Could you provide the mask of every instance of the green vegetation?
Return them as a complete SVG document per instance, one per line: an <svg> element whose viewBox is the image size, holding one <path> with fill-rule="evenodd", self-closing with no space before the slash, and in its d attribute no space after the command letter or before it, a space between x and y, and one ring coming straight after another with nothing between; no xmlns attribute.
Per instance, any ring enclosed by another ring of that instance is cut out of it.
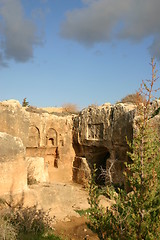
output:
<svg viewBox="0 0 160 240"><path fill-rule="evenodd" d="M5 240L57 240L61 240L61 238L57 236L54 235L54 232L51 226L54 220L54 218L49 217L49 212L45 212L43 209L39 209L36 205L29 207L24 207L23 204L24 200L23 195L20 201L16 203L14 202L12 196L10 196L10 200L8 203L6 200L0 199L0 239Z"/></svg>
<svg viewBox="0 0 160 240"><path fill-rule="evenodd" d="M28 103L27 98L24 98L22 103L22 107L28 107L29 105L29 101Z"/></svg>
<svg viewBox="0 0 160 240"><path fill-rule="evenodd" d="M44 235L43 237L43 235L39 235L38 237L38 235L30 234L21 234L21 236L17 236L19 237L16 239L20 240L18 239L23 240L62 240L60 237L53 234Z"/></svg>
<svg viewBox="0 0 160 240"><path fill-rule="evenodd" d="M23 236L22 234L20 238L17 239L26 240L62 240L60 237L53 234L43 235L45 236L40 235L38 236L30 234L23 234Z"/></svg>
<svg viewBox="0 0 160 240"><path fill-rule="evenodd" d="M126 170L124 173L127 187L124 190L119 188L115 190L114 186L107 186L104 191L105 196L107 195L113 202L112 206L105 208L100 205L99 197L101 193L95 181L96 175L96 167L93 171L89 186L89 200L90 208L88 216L89 222L88 227L96 233L101 240L135 240L135 239L139 240L146 239L144 240L160 239L160 140L157 133L157 129L153 125L151 117L153 113L152 103L154 102L153 93L158 90L154 90L154 85L157 80L156 73L156 65L153 58L151 62L152 70L152 79L145 82L143 81L139 92L139 96L144 96L146 101L137 100L137 116L135 120L135 128L133 140L132 142L128 142L131 150L128 154L131 160L131 163L126 163Z"/></svg>
<svg viewBox="0 0 160 240"><path fill-rule="evenodd" d="M91 209L87 209L85 210L81 209L79 210L75 210L75 212L77 212L80 216L84 216L88 214L90 210Z"/></svg>

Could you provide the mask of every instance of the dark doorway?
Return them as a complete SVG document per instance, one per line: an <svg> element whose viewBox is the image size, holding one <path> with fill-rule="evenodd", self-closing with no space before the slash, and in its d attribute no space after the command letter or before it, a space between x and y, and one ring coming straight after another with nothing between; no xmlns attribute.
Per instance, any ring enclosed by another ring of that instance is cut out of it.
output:
<svg viewBox="0 0 160 240"><path fill-rule="evenodd" d="M87 160L89 166L92 172L95 164L96 166L97 171L96 178L96 183L99 185L105 185L106 181L106 162L107 160L110 156L110 154L107 148L105 147L89 146L84 148L85 156Z"/></svg>
<svg viewBox="0 0 160 240"><path fill-rule="evenodd" d="M96 183L99 185L105 185L106 183L106 162L109 157L110 157L110 153L104 149L104 151L98 151L93 160L93 163L92 168L95 166L93 166L95 163L97 171L96 174Z"/></svg>

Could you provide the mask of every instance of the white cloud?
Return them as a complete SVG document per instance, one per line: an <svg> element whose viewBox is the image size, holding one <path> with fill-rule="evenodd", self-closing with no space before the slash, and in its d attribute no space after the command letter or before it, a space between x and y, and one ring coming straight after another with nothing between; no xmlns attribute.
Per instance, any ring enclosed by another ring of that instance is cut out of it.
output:
<svg viewBox="0 0 160 240"><path fill-rule="evenodd" d="M158 34L160 31L160 16L159 12L160 8L160 0L81 0L84 4L84 8L78 9L71 11L66 14L66 20L62 24L60 33L62 37L70 39L75 40L85 45L90 46L99 42L105 42L110 41L116 38L119 39L127 39L133 41L140 41L149 36L154 36L154 41L152 46L150 46L150 52L156 56L160 56L159 44L160 40L160 35Z"/></svg>
<svg viewBox="0 0 160 240"><path fill-rule="evenodd" d="M36 34L36 28L33 22L25 17L22 6L20 0L0 0L0 12L1 24L0 28L1 32L0 33L1 39L0 37L1 43L1 50L3 53L3 58L8 59L13 59L16 61L23 62L27 61L33 57L33 50L34 46L40 44L40 40L38 38Z"/></svg>

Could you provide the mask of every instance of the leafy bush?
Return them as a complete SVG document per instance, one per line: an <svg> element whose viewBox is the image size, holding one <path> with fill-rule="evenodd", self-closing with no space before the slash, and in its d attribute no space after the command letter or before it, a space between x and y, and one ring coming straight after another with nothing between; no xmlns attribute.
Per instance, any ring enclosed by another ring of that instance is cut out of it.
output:
<svg viewBox="0 0 160 240"><path fill-rule="evenodd" d="M96 233L101 240L109 239L110 240L133 240L137 239L140 240L144 239L149 240L156 239L160 239L160 140L157 134L157 129L155 129L151 121L152 111L151 103L153 100L152 95L154 92L154 84L157 80L154 60L153 58L151 63L152 67L152 79L142 83L139 93L144 95L146 99L143 103L141 101L137 102L137 117L135 123L135 130L132 144L128 143L131 149L132 150L128 153L133 163L126 163L127 172L124 172L129 192L125 188L124 190L119 188L117 193L113 186L106 186L105 193L114 202L111 207L103 208L99 203L99 197L100 193L98 187L95 182L95 178L96 168L93 172L92 178L90 182L89 193L89 197L90 211L88 215L89 221L89 228Z"/></svg>

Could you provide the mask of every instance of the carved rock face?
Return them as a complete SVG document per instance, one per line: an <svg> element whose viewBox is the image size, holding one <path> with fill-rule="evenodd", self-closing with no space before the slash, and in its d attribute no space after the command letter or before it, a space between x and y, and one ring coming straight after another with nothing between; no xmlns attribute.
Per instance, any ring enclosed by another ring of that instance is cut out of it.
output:
<svg viewBox="0 0 160 240"><path fill-rule="evenodd" d="M58 181L61 182L67 182L72 180L72 165L74 158L75 154L72 145L72 128L73 124L72 120L72 116L58 116L54 114L43 113L35 112L28 112L29 116L29 130L27 134L26 152L26 156L32 159L35 158L37 162L39 157L44 159L44 168L45 172L48 171L48 180L45 181L54 182Z"/></svg>
<svg viewBox="0 0 160 240"><path fill-rule="evenodd" d="M26 110L29 108L23 108L18 101L12 100L7 100L9 101L0 102L0 131L5 132L15 137L20 138L24 145L25 152L24 155L32 160L32 166L35 170L32 177L37 181L64 182L68 182L72 180L72 165L75 154L72 144L72 125L73 127L72 115L62 115L50 114L40 109L34 108L28 111ZM0 179L0 184L4 185L3 190L0 187L0 194L5 192L6 187L6 193L8 193L11 183L9 175L14 175L14 182L19 182L19 176L11 172L9 166L15 169L14 171L24 175L26 185L27 177L26 166L23 167L24 171L21 168L24 163L19 153L20 149L15 147L8 141L0 154L0 162L3 162L3 169L1 163L1 168L5 172L8 177L8 183L4 184L2 182L7 181L7 177L3 176ZM11 161L11 154L14 161L8 165L7 161ZM18 185L15 186L15 192L19 189ZM40 166L40 176L37 172ZM4 134L1 140L5 141ZM2 155L6 152L5 158ZM3 146L1 141L1 147ZM41 160L44 159L44 162ZM30 172L29 167L28 170Z"/></svg>
<svg viewBox="0 0 160 240"><path fill-rule="evenodd" d="M35 108L29 111L21 106L17 100L5 101L0 103L0 135L0 194L4 193L8 193L14 189L15 191L22 191L22 189L27 187L27 165L24 159L26 157L31 160L32 166L35 170L32 174L35 181L66 182L74 181L85 185L95 163L98 169L97 182L100 184L110 183L111 182L122 186L124 182L124 177L122 173L124 168L124 162L129 160L127 155L128 147L125 137L132 142L133 134L133 125L135 117L135 105L129 104L124 104L120 103L115 105L105 104L99 107L94 106L84 109L77 115L72 115L50 114L44 111ZM160 134L160 116L156 115L151 119L152 123L158 128ZM28 175L30 170L28 167ZM38 166L41 169L38 171Z"/></svg>
<svg viewBox="0 0 160 240"><path fill-rule="evenodd" d="M102 183L109 180L116 184L123 184L124 181L122 172L123 170L123 162L128 161L128 157L126 153L128 146L126 140L126 136L128 140L132 140L133 136L133 121L135 113L135 105L129 104L121 104L121 103L113 106L109 104L103 105L99 107L89 107L85 109L74 119L73 144L76 154L76 156L85 157L88 164L92 169L95 162L99 170L97 174L102 175L102 179L99 175L97 182ZM111 177L107 177L109 173ZM106 173L106 179L104 176Z"/></svg>

